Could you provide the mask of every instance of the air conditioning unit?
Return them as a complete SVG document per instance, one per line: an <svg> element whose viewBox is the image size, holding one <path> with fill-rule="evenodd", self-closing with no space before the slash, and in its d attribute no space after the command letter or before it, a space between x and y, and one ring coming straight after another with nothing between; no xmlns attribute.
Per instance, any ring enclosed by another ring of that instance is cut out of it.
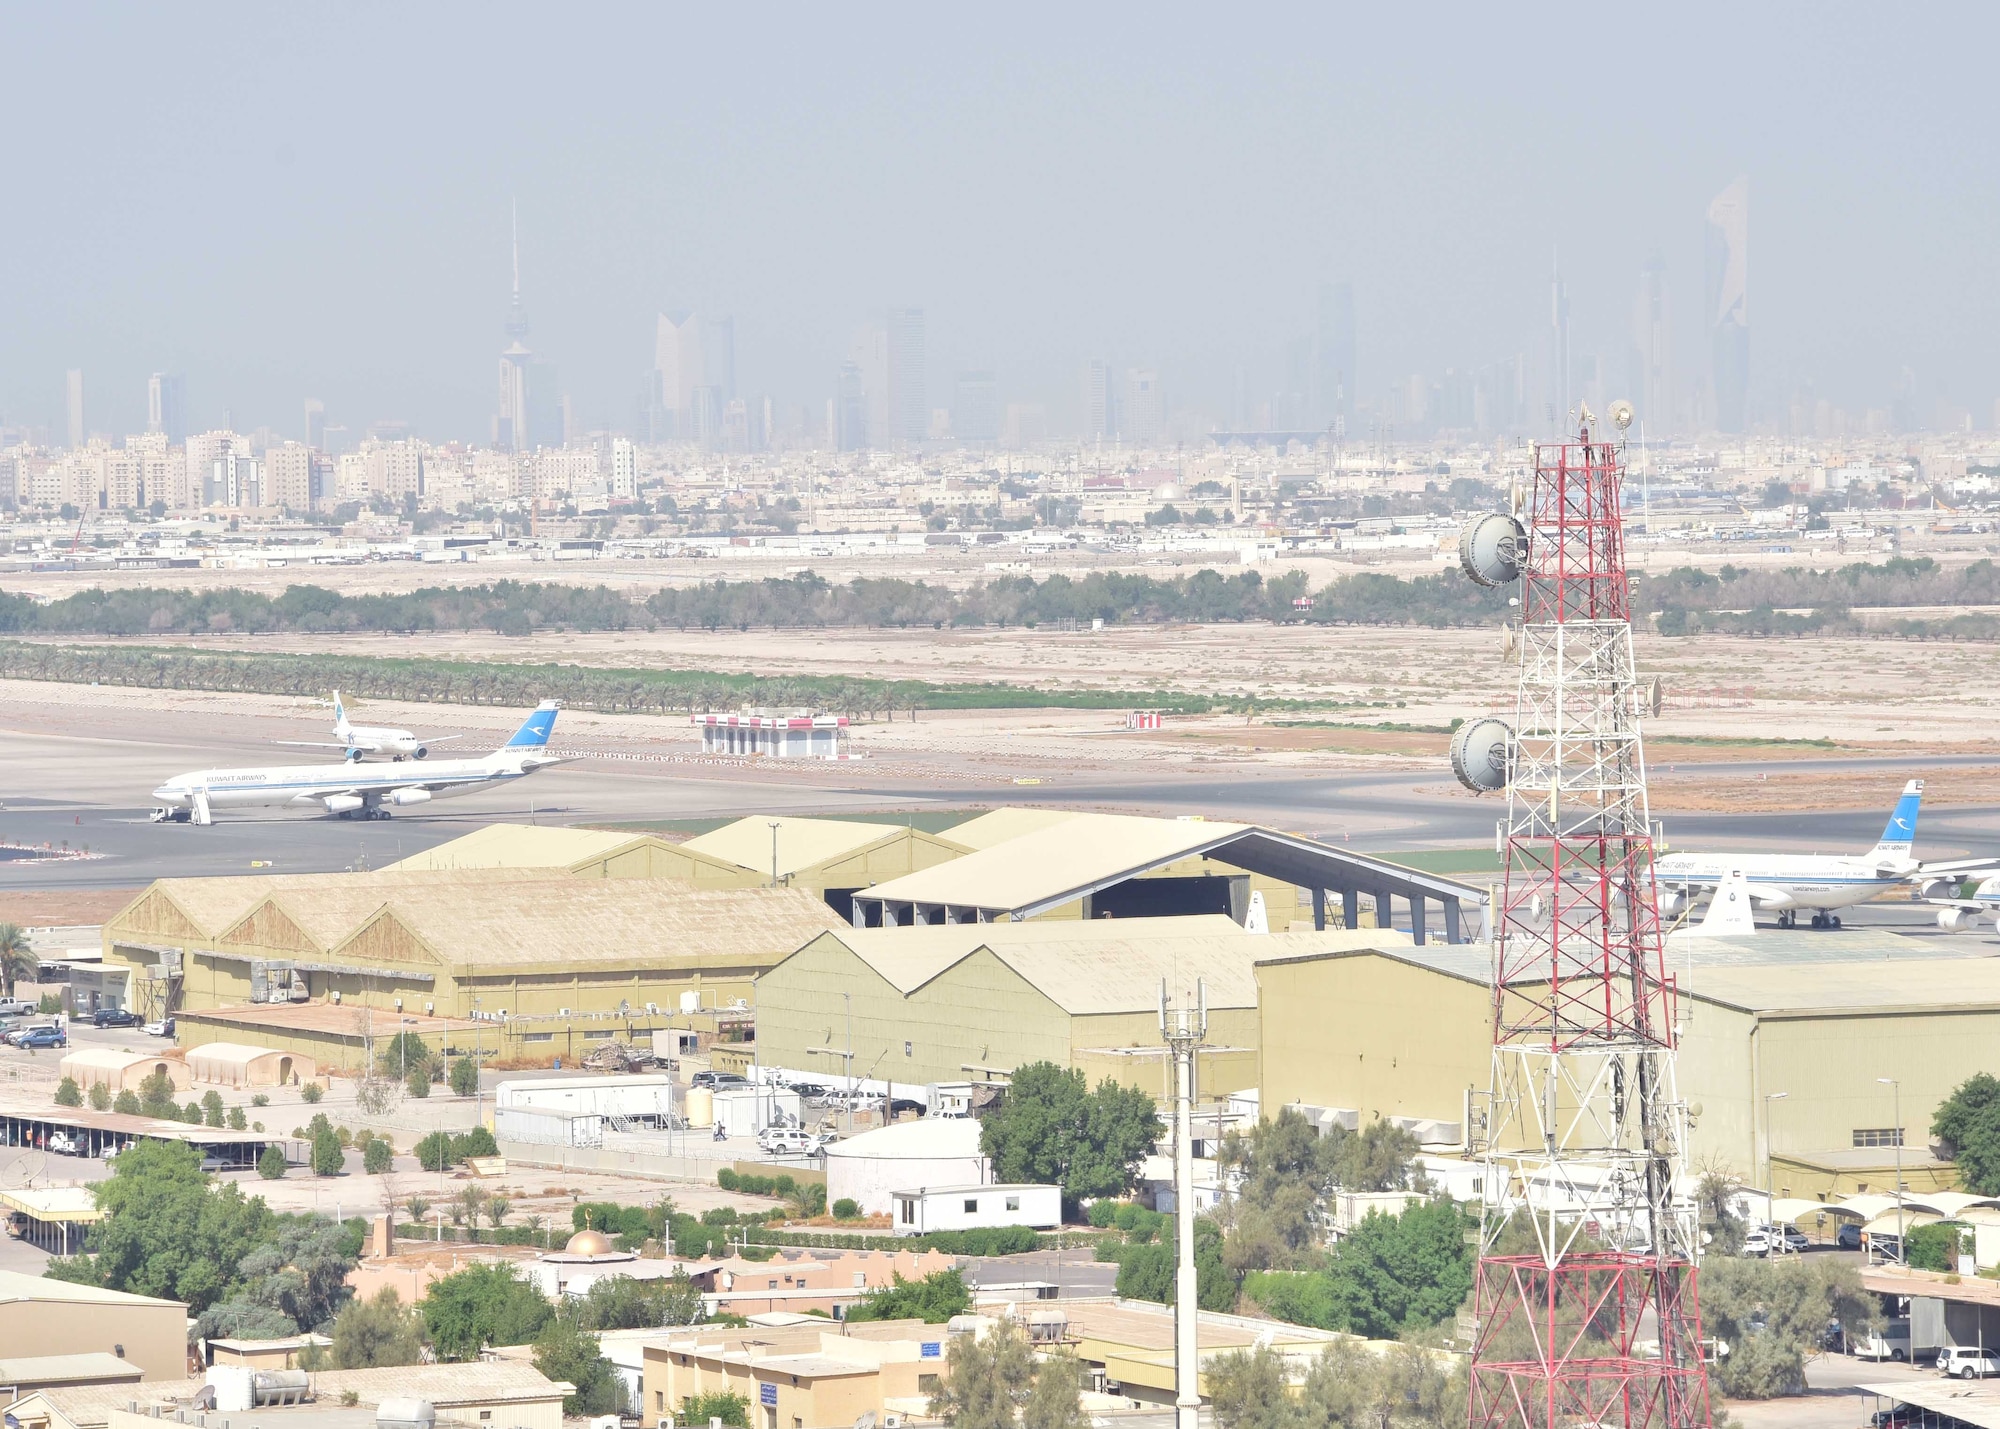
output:
<svg viewBox="0 0 2000 1429"><path fill-rule="evenodd" d="M566 1020L572 1016L572 1009L566 1007L558 1009L558 1016Z"/></svg>
<svg viewBox="0 0 2000 1429"><path fill-rule="evenodd" d="M644 1006L648 1015L659 1015L659 1008L657 1004L653 1002L647 1002Z"/></svg>

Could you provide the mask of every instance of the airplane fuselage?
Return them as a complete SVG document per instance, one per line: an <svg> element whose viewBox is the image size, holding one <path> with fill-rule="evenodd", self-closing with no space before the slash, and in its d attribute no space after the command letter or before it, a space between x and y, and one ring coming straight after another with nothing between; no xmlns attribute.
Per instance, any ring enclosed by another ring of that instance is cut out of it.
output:
<svg viewBox="0 0 2000 1429"><path fill-rule="evenodd" d="M1665 856L1655 864L1655 877L1663 892L1680 892L1690 899L1711 892L1731 869L1742 869L1751 895L1759 907L1775 911L1806 910L1825 912L1861 904L1906 882L1917 866L1912 860L1891 864L1864 857L1781 855L1681 855Z"/></svg>

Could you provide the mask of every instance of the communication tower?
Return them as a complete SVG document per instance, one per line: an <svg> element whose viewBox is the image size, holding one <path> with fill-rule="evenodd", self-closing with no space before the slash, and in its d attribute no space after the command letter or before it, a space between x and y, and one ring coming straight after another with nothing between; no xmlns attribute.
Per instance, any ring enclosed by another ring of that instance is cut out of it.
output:
<svg viewBox="0 0 2000 1429"><path fill-rule="evenodd" d="M1466 572L1483 585L1518 585L1520 621L1505 646L1520 662L1513 724L1483 718L1460 726L1451 751L1459 778L1477 791L1507 791L1507 817L1499 832L1505 870L1495 918L1491 1080L1483 1131L1482 1209L1469 1418L1471 1429L1708 1429L1710 1413L1696 1285L1698 1221L1685 1170L1686 1112L1675 1087L1676 985L1666 973L1652 871L1653 848L1640 726L1651 693L1635 676L1621 510L1623 432L1633 414L1621 401L1610 412L1620 440L1598 441L1586 408L1573 441L1535 446L1530 484L1515 491L1512 514L1476 517L1460 539Z"/></svg>

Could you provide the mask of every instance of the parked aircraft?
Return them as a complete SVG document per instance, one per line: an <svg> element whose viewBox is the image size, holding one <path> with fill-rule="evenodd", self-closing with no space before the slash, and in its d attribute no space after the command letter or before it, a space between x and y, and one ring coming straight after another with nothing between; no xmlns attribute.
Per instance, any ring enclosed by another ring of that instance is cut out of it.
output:
<svg viewBox="0 0 2000 1429"><path fill-rule="evenodd" d="M425 759L430 746L458 739L458 734L421 738L410 731L396 728L355 725L348 718L340 693L336 689L333 693L334 725L334 742L282 741L277 743L295 747L342 748L349 760L358 760L369 754L386 754L397 760L408 758Z"/></svg>

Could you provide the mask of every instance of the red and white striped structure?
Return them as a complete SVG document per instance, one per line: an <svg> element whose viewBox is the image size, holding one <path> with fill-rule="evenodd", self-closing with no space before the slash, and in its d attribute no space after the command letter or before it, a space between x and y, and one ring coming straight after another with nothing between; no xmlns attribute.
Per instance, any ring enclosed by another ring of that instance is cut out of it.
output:
<svg viewBox="0 0 2000 1429"><path fill-rule="evenodd" d="M847 742L849 720L845 715L775 716L712 713L692 716L692 722L701 729L703 755L759 755L780 758L844 759L850 757Z"/></svg>
<svg viewBox="0 0 2000 1429"><path fill-rule="evenodd" d="M1472 1429L1707 1429L1710 1413L1695 1279L1698 1224L1685 1166L1686 1112L1675 1089L1676 987L1666 972L1651 871L1653 852L1639 721L1643 700L1634 667L1620 505L1622 446L1593 440L1586 421L1573 443L1538 446L1524 508L1519 679L1504 842L1507 858L1495 929L1492 1078L1483 1139L1483 1210L1469 1416Z"/></svg>

